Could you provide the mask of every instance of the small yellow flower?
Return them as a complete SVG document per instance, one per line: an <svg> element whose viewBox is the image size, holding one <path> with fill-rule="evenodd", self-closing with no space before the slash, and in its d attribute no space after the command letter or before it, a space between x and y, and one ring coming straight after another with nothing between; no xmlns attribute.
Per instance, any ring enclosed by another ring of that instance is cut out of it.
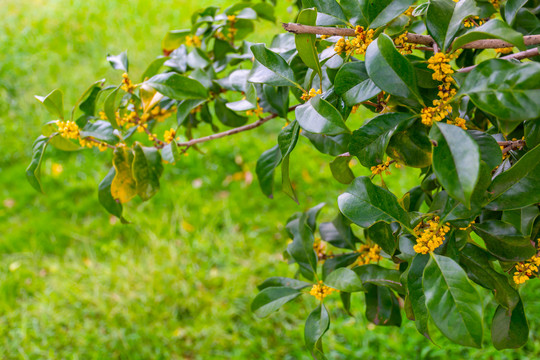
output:
<svg viewBox="0 0 540 360"><path fill-rule="evenodd" d="M338 290L329 287L325 285L324 285L322 281L319 281L318 284L314 284L312 288L309 293L320 301L323 301L324 298L334 292L337 292Z"/></svg>
<svg viewBox="0 0 540 360"><path fill-rule="evenodd" d="M185 43L187 46L191 46L200 47L202 44L202 42L199 36L195 35L191 36L186 36Z"/></svg>
<svg viewBox="0 0 540 360"><path fill-rule="evenodd" d="M57 119L56 124L58 126L58 130L61 135L62 136L69 139L75 139L79 138L80 130L77 124L73 121L62 121L58 120Z"/></svg>
<svg viewBox="0 0 540 360"><path fill-rule="evenodd" d="M173 128L169 129L171 130L166 130L164 134L164 140L166 143L170 143L173 142L176 136L176 130Z"/></svg>
<svg viewBox="0 0 540 360"><path fill-rule="evenodd" d="M365 245L361 245L357 251L360 255L357 260L356 264L360 266L362 265L366 265L373 262L379 262L382 258L380 255L381 248L375 244L373 246Z"/></svg>
<svg viewBox="0 0 540 360"><path fill-rule="evenodd" d="M416 47L416 45L411 43L408 43L407 33L406 32L394 39L394 44L397 46L401 46L398 50L402 55L411 54L412 52Z"/></svg>
<svg viewBox="0 0 540 360"><path fill-rule="evenodd" d="M498 48L494 49L496 53L499 53L505 55L505 54L509 54L513 52L513 47L507 47L503 48Z"/></svg>
<svg viewBox="0 0 540 360"><path fill-rule="evenodd" d="M313 88L312 88L308 91L310 92L304 92L302 96L301 97L302 100L307 101L312 98L320 94L322 94L322 90L320 89L316 90Z"/></svg>
<svg viewBox="0 0 540 360"><path fill-rule="evenodd" d="M131 81L128 74L127 73L123 73L122 78L123 76L122 84L123 84L121 88L126 92L130 93L134 92L133 91L136 87Z"/></svg>
<svg viewBox="0 0 540 360"><path fill-rule="evenodd" d="M513 278L514 282L518 285L524 283L532 277L538 277L538 272L540 265L540 256L536 255L524 262L520 262L515 266L515 270Z"/></svg>
<svg viewBox="0 0 540 360"><path fill-rule="evenodd" d="M413 248L417 253L426 254L433 251L441 245L443 244L445 236L450 230L449 224L443 225L439 223L440 218L436 216L433 220L429 220L425 225L423 222L417 225L414 230L419 237L417 239L417 244Z"/></svg>

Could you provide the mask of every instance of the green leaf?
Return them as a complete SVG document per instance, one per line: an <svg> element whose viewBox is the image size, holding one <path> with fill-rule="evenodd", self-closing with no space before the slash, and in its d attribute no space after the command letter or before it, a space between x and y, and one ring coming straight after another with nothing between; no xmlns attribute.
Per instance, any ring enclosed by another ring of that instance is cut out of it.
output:
<svg viewBox="0 0 540 360"><path fill-rule="evenodd" d="M487 164L490 170L492 170L496 167L500 165L502 161L502 152L497 142L493 136L484 132L475 130L468 130L467 133L472 137L479 147L481 159L483 161Z"/></svg>
<svg viewBox="0 0 540 360"><path fill-rule="evenodd" d="M426 304L426 300L423 288L423 276L424 270L430 258L429 255L418 254L413 259L407 273L407 288L409 297L415 320L415 324L418 332L430 340L430 337L428 325L429 319L429 313Z"/></svg>
<svg viewBox="0 0 540 360"><path fill-rule="evenodd" d="M540 142L540 118L534 119L525 121L524 126L524 138L527 145L530 148L536 147Z"/></svg>
<svg viewBox="0 0 540 360"><path fill-rule="evenodd" d="M537 100L540 96L540 64L536 62L516 63L498 59L493 59L481 63L467 75L457 95L468 95L473 103L482 110L497 117L506 128L502 129L507 133L513 130L521 121L540 117L540 104Z"/></svg>
<svg viewBox="0 0 540 360"><path fill-rule="evenodd" d="M270 198L273 198L274 174L275 169L280 163L282 159L281 152L278 145L277 145L272 148L264 152L260 157L257 162L256 167L256 172L262 192Z"/></svg>
<svg viewBox="0 0 540 360"><path fill-rule="evenodd" d="M299 56L306 65L318 73L321 78L322 75L317 50L315 45L316 41L316 34L295 34L295 43ZM305 9L301 10L297 18L296 22L300 24L312 26L316 25L317 13L317 9L314 8L310 9Z"/></svg>
<svg viewBox="0 0 540 360"><path fill-rule="evenodd" d="M426 25L428 32L433 38L442 50L445 52L452 42L456 34L462 26L462 21L468 16L478 14L479 10L476 6L474 0L464 0L457 2L445 0L431 0L426 15Z"/></svg>
<svg viewBox="0 0 540 360"><path fill-rule="evenodd" d="M348 62L341 66L336 75L334 81L334 89L337 94L342 97L345 102L348 106L352 106L370 99L375 96L381 91L369 77L366 69L365 62L361 61L354 62Z"/></svg>
<svg viewBox="0 0 540 360"><path fill-rule="evenodd" d="M113 127L115 129L119 129L119 126L117 122L116 115L117 104L116 103L116 98L117 94L121 87L122 86L119 86L109 93L105 99L104 104L104 111L107 117L107 118Z"/></svg>
<svg viewBox="0 0 540 360"><path fill-rule="evenodd" d="M383 222L378 222L363 231L366 239L380 246L382 250L391 256L393 256L398 244L397 236L394 236L394 232L391 225L387 223Z"/></svg>
<svg viewBox="0 0 540 360"><path fill-rule="evenodd" d="M505 21L510 25L513 25L514 21L519 10L526 4L528 0L507 0L504 6L504 10L503 13Z"/></svg>
<svg viewBox="0 0 540 360"><path fill-rule="evenodd" d="M73 142L73 141L62 136L58 132L58 127L55 121L51 121L47 123L42 127L42 135L49 138L49 144L60 150L65 151L76 151L82 149L79 145Z"/></svg>
<svg viewBox="0 0 540 360"><path fill-rule="evenodd" d="M178 103L177 110L177 125L180 126L186 125L186 120L192 110L203 104L207 100L203 100L194 99L190 100L184 100Z"/></svg>
<svg viewBox="0 0 540 360"><path fill-rule="evenodd" d="M520 230L521 234L528 236L532 235L533 226L536 220L540 215L540 211L537 205L532 205L520 209L508 210L504 211L502 217L502 221L512 224L515 227Z"/></svg>
<svg viewBox="0 0 540 360"><path fill-rule="evenodd" d="M303 294L299 291L289 287L267 287L258 293L251 304L251 311L257 316L261 318L266 317L277 310L286 303L289 302Z"/></svg>
<svg viewBox="0 0 540 360"><path fill-rule="evenodd" d="M322 239L327 242L336 247L341 248L345 248L353 250L357 249L356 248L355 243L358 240L352 231L349 220L340 213L330 222L321 223L319 228L319 232Z"/></svg>
<svg viewBox="0 0 540 360"><path fill-rule="evenodd" d="M505 41L514 45L521 50L525 50L526 47L523 41L523 34L516 31L500 19L493 19L478 27L470 30L456 39L452 45L453 49L457 49L473 41L487 39L499 39Z"/></svg>
<svg viewBox="0 0 540 360"><path fill-rule="evenodd" d="M482 286L493 291L494 298L497 302L506 309L512 309L520 302L519 293L508 283L508 277L496 271L490 263L490 256L486 251L471 243L467 243L461 251L459 255L461 264L464 265L470 279Z"/></svg>
<svg viewBox="0 0 540 360"><path fill-rule="evenodd" d="M354 174L350 168L349 163L353 156L338 156L330 163L330 167L333 177L339 182L343 184L350 184L355 178Z"/></svg>
<svg viewBox="0 0 540 360"><path fill-rule="evenodd" d="M304 332L304 337L306 346L315 359L325 359L323 349L322 338L330 326L330 320L328 312L324 305L321 303L317 308L310 313L306 321Z"/></svg>
<svg viewBox="0 0 540 360"><path fill-rule="evenodd" d="M395 131L386 148L387 155L404 165L417 168L424 168L432 164L432 145L425 130L425 126L418 122L415 122L412 126L405 130L399 131Z"/></svg>
<svg viewBox="0 0 540 360"><path fill-rule="evenodd" d="M488 190L491 195L490 203L485 206L490 210L508 210L521 208L540 202L540 144L535 147L523 156L508 170L502 173L495 178Z"/></svg>
<svg viewBox="0 0 540 360"><path fill-rule="evenodd" d="M409 222L409 217L407 213L399 204L394 194L384 188L374 185L368 177L358 177L346 191L346 192L338 197L338 205L341 212L354 223L362 227L368 227L379 221L383 221L389 223L398 221L404 228L412 233Z"/></svg>
<svg viewBox="0 0 540 360"><path fill-rule="evenodd" d="M181 157L181 155L178 149L177 143L173 141L173 142L166 144L163 148L161 153L163 160L164 161L171 164L175 164L176 162L180 161Z"/></svg>
<svg viewBox="0 0 540 360"><path fill-rule="evenodd" d="M365 294L366 310L365 314L368 321L380 326L401 326L402 319L401 318L400 308L398 300L389 288L382 286L378 286L367 283L365 287L367 291Z"/></svg>
<svg viewBox="0 0 540 360"><path fill-rule="evenodd" d="M32 158L30 163L26 170L26 176L28 181L33 188L42 193L44 192L41 184L40 173L40 168L44 153L49 142L49 137L41 135L33 142Z"/></svg>
<svg viewBox="0 0 540 360"><path fill-rule="evenodd" d="M282 130L278 136L278 144L280 148L282 155L282 162L281 166L282 172L282 190L293 200L298 203L298 199L294 190L291 183L289 173L289 166L290 154L296 145L299 135L299 131L300 129L297 121L292 121L289 125L282 129Z"/></svg>
<svg viewBox="0 0 540 360"><path fill-rule="evenodd" d="M387 25L391 21L397 17L405 12L416 0L370 0L364 2L367 2L367 11L370 21L369 28L375 29L379 27Z"/></svg>
<svg viewBox="0 0 540 360"><path fill-rule="evenodd" d="M35 98L39 101L45 106L49 113L55 117L57 117L62 120L64 119L64 114L63 93L58 89L56 89L44 97L35 95Z"/></svg>
<svg viewBox="0 0 540 360"><path fill-rule="evenodd" d="M387 287L399 293L403 294L405 290L400 280L400 271L386 268L373 264L368 264L366 265L358 266L353 269L362 281L363 284L370 284Z"/></svg>
<svg viewBox="0 0 540 360"><path fill-rule="evenodd" d="M301 88L296 82L293 71L287 62L278 54L266 48L264 44L251 45L251 50L255 58L259 62L259 66L254 66L249 76L248 81L255 83L262 83L274 86L295 86Z"/></svg>
<svg viewBox="0 0 540 360"><path fill-rule="evenodd" d="M430 133L430 138L438 143L433 150L433 169L439 182L450 195L460 201L468 208L470 208L470 200L479 178L480 170L480 150L478 145L467 132L456 126L440 122L436 122Z"/></svg>
<svg viewBox="0 0 540 360"><path fill-rule="evenodd" d="M337 269L344 268L354 264L357 260L361 253L353 252L351 253L341 254L340 256L336 256L325 260L322 268L322 272L323 280L327 278L326 277Z"/></svg>
<svg viewBox="0 0 540 360"><path fill-rule="evenodd" d="M107 60L110 64L113 69L122 70L127 73L128 71L129 65L128 63L127 52L125 51L117 55L107 55Z"/></svg>
<svg viewBox="0 0 540 360"><path fill-rule="evenodd" d="M141 82L143 82L157 74L166 61L170 59L169 57L165 56L160 56L152 61L147 67L145 71L143 73L141 77Z"/></svg>
<svg viewBox="0 0 540 360"><path fill-rule="evenodd" d="M155 89L162 94L170 98L175 100L198 99L206 99L208 96L208 90L198 81L178 74L173 72L160 74L154 76L144 83L147 84Z"/></svg>
<svg viewBox="0 0 540 360"><path fill-rule="evenodd" d="M358 276L355 272L345 267L337 269L333 271L325 278L324 283L328 286L335 289L342 291L349 292L349 293L354 292L364 291L363 287L362 282Z"/></svg>
<svg viewBox="0 0 540 360"><path fill-rule="evenodd" d="M350 23L362 26L365 28L369 25L369 21L367 11L367 1L349 0L341 0L340 4L347 19L348 18Z"/></svg>
<svg viewBox="0 0 540 360"><path fill-rule="evenodd" d="M407 58L400 54L395 47L391 38L382 33L377 39L370 44L367 50L365 58L367 71L372 81L381 89L390 94L394 95L422 103L422 100L417 85L415 73L412 65Z"/></svg>
<svg viewBox="0 0 540 360"><path fill-rule="evenodd" d="M293 237L293 241L287 246L287 251L300 267L302 274L307 278L311 280L317 271L317 256L313 248L314 240L313 232L307 223L307 214L304 213L296 223L296 229L292 229Z"/></svg>
<svg viewBox="0 0 540 360"><path fill-rule="evenodd" d="M476 234L484 240L486 247L489 252L500 260L512 262L526 260L533 256L536 252L535 248L532 244L528 236L521 235L519 230L512 225L499 220L489 220L478 224L474 224L473 228Z"/></svg>
<svg viewBox="0 0 540 360"><path fill-rule="evenodd" d="M331 135L338 135L338 134L350 132L345 123L339 111L331 104L327 101L321 98L321 95L317 95L306 103L297 107L295 111L297 121L303 129L312 133Z"/></svg>
<svg viewBox="0 0 540 360"><path fill-rule="evenodd" d="M521 299L517 306L513 310L508 310L501 306L498 306L494 315L491 330L491 334L493 345L497 350L510 349L516 349L526 344L529 336L529 328Z"/></svg>
<svg viewBox="0 0 540 360"><path fill-rule="evenodd" d="M92 137L99 140L112 144L114 144L120 140L114 135L114 130L110 123L102 120L97 120L92 123L90 122L86 124L84 128L80 132L80 138Z"/></svg>
<svg viewBox="0 0 540 360"><path fill-rule="evenodd" d="M463 269L453 259L431 253L431 258L423 273L423 286L426 299L426 305L435 324L444 335L454 342L461 345L480 348L482 344L483 330L482 300L476 289L471 283Z"/></svg>
<svg viewBox="0 0 540 360"><path fill-rule="evenodd" d="M312 284L300 280L283 277L269 277L265 281L256 287L260 290L270 287L286 287L298 290L311 286Z"/></svg>
<svg viewBox="0 0 540 360"><path fill-rule="evenodd" d="M136 191L143 201L149 200L152 197L158 192L160 187L159 180L163 171L163 167L160 153L156 148L150 147L144 147L139 144L135 144L134 149L134 158L132 167L133 171L133 177L136 182Z"/></svg>
<svg viewBox="0 0 540 360"><path fill-rule="evenodd" d="M351 134L347 133L331 136L320 134L315 134L307 131L303 131L302 135L309 139L315 148L322 153L327 154L334 156L337 156L348 151L348 147L350 140Z"/></svg>
<svg viewBox="0 0 540 360"><path fill-rule="evenodd" d="M249 117L239 115L227 107L227 101L219 97L215 98L215 111L216 115L220 122L227 126L232 127L238 127L243 125L247 123Z"/></svg>
<svg viewBox="0 0 540 360"><path fill-rule="evenodd" d="M111 185L111 196L117 201L122 204L127 202L137 195L137 188L135 179L133 178L132 165L134 156L132 150L125 147L118 147L114 150L113 157L113 164L115 171L115 175Z"/></svg>
<svg viewBox="0 0 540 360"><path fill-rule="evenodd" d="M366 167L374 166L384 162L384 156L389 142L393 134L404 126L408 124L408 120L412 118L412 114L402 113L386 113L375 117L357 130L352 133L351 141L349 145L349 151L352 156L357 156L361 164Z"/></svg>
<svg viewBox="0 0 540 360"><path fill-rule="evenodd" d="M112 167L104 179L100 182L98 190L98 198L101 205L111 214L119 218L123 223L127 223L127 222L122 215L123 209L122 204L116 201L113 197L111 193L111 185L116 173L114 167Z"/></svg>
<svg viewBox="0 0 540 360"><path fill-rule="evenodd" d="M347 25L347 20L343 11L343 10L336 0L301 0L302 8L310 8L315 7L318 11L317 21L317 25L325 26L330 25Z"/></svg>

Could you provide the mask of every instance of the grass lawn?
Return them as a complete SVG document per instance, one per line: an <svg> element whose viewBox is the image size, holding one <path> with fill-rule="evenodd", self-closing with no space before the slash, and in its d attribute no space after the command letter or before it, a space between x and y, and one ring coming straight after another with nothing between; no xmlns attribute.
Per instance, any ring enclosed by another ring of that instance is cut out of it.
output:
<svg viewBox="0 0 540 360"><path fill-rule="evenodd" d="M205 155L193 152L176 166L166 166L161 192L148 203L134 201L124 209L132 225L122 225L100 208L97 199L97 184L110 168L110 153L62 153L49 148L42 170L47 196L38 195L25 180L24 171L30 158L31 144L44 122L52 120L32 95L45 95L55 88L64 90L66 104L72 104L90 82L105 77L116 83L121 76L104 61L107 53L118 53L127 49L136 79L144 70L147 63L160 53L160 41L167 30L187 27L191 13L199 7L231 3L223 1L131 1L2 0L0 30L0 307L0 359L310 359L303 346L303 321L316 302L307 296L264 320L257 319L249 310L250 301L257 292L256 285L269 276L292 276L296 269L284 262L281 255L288 241L283 229L286 218L296 211L302 211L321 202L327 203L321 219L330 220L337 210L336 197L346 187L333 181L328 165L330 157L317 153L303 138L292 156L292 176L301 199L298 206L278 191L273 201L263 197L256 181L236 180L235 173L253 173L258 155L275 144L275 137L283 124L276 120L252 132L204 144ZM402 328L375 328L363 318L363 297L353 298L354 319L345 315L335 298L328 301L333 323L324 343L332 359L439 359L456 358L479 359L537 359L540 354L538 328L540 305L536 298L540 288L532 281L523 292L531 328L530 342L522 350L497 352L487 342L484 350L459 349L437 336L437 347L416 333L413 323L406 321ZM386 178L389 187L403 193L412 186L419 171L401 168ZM258 41L268 41L281 27L264 22L256 36ZM285 10L289 3L281 1L278 19L286 22L293 17ZM486 300L486 314L492 314L494 307ZM366 172L355 166L357 176Z"/></svg>

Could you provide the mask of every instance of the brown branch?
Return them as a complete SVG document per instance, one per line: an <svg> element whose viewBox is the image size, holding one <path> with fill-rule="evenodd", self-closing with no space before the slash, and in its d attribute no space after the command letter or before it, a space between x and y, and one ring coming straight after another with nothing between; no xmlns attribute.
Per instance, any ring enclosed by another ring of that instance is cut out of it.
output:
<svg viewBox="0 0 540 360"><path fill-rule="evenodd" d="M182 147L188 147L192 146L196 144L205 142L235 134L253 129L258 127L262 125L268 121L275 118L279 116L278 114L272 114L260 119L253 123L222 132L209 135L205 137L198 138L189 140L189 141L181 143L177 143L177 146ZM300 104L293 106L288 109L289 112L295 110Z"/></svg>
<svg viewBox="0 0 540 360"><path fill-rule="evenodd" d="M532 48L534 49L529 49L524 51L512 54L505 56L499 58L501 59L509 60L511 59L520 60L540 55L539 49L537 48ZM472 65L474 66L471 66L459 69L458 72L469 72L474 69L477 65Z"/></svg>
<svg viewBox="0 0 540 360"><path fill-rule="evenodd" d="M334 36L348 36L352 37L356 36L354 29L346 28L340 28L316 26L311 26L293 23L283 23L282 26L287 31L296 34L300 34L304 33ZM481 49L496 48L513 47L514 45L504 41L496 39L487 39L485 40L478 40L464 45L460 48L469 49ZM431 36L409 33L407 33L407 43L419 44L428 46L432 46L434 42ZM525 45L535 45L540 44L540 35L529 35L523 37Z"/></svg>

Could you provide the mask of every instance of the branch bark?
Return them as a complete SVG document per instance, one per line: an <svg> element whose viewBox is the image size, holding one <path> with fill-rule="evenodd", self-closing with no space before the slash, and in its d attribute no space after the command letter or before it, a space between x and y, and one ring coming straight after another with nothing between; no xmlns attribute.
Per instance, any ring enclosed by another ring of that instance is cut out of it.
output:
<svg viewBox="0 0 540 360"><path fill-rule="evenodd" d="M520 60L540 55L539 49L538 48L534 48L532 49L528 49L528 50L505 56L499 58L501 59L509 60L511 59ZM472 65L474 66L465 67L458 70L456 71L459 72L464 72L464 73L472 71L477 65Z"/></svg>
<svg viewBox="0 0 540 360"><path fill-rule="evenodd" d="M177 142L177 146L187 148L199 143L201 143L228 136L253 129L258 127L262 125L268 121L275 118L279 116L278 114L272 114L260 119L253 123L222 132L213 134L203 137L190 140L186 142L178 143ZM289 112L295 110L300 104L293 106L288 109Z"/></svg>
<svg viewBox="0 0 540 360"><path fill-rule="evenodd" d="M354 37L355 33L354 29L346 28L339 28L316 26L311 26L294 23L283 23L282 26L286 31L297 34L305 33L314 34L336 36L347 36ZM487 39L485 40L478 40L464 45L460 48L469 49L481 49L496 48L513 47L514 45L504 41L496 39ZM409 33L407 33L407 43L419 44L428 46L432 46L434 42L431 36ZM540 44L540 35L529 35L524 37L524 41L525 45L535 45Z"/></svg>

